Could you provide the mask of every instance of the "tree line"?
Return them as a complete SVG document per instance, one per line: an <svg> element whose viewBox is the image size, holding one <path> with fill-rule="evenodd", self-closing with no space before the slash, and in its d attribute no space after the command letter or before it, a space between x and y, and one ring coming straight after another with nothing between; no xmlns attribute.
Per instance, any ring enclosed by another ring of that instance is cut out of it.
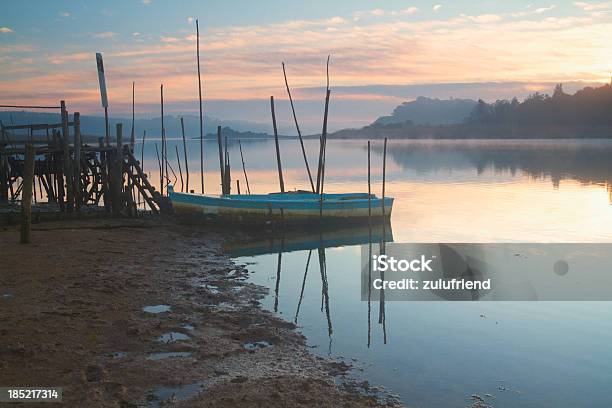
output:
<svg viewBox="0 0 612 408"><path fill-rule="evenodd" d="M557 84L552 96L536 92L520 103L515 97L511 101L505 100L499 100L490 104L480 99L470 114L465 120L465 124L502 125L562 125L585 126L612 126L612 85L606 85L599 87L586 87L572 95L564 92L562 84Z"/></svg>

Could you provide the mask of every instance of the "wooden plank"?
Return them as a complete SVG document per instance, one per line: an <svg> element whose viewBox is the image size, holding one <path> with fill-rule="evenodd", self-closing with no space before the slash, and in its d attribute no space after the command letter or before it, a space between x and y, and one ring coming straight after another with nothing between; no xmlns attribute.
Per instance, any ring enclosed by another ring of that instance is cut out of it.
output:
<svg viewBox="0 0 612 408"><path fill-rule="evenodd" d="M32 192L34 173L35 150L32 144L28 144L26 147L26 154L24 164L23 184L21 206L21 225L20 242L23 244L29 244L31 240L31 216Z"/></svg>

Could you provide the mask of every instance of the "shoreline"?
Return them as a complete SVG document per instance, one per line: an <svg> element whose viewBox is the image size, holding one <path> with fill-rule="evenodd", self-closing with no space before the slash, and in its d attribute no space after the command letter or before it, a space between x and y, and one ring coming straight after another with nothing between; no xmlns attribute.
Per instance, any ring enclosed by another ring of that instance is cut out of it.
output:
<svg viewBox="0 0 612 408"><path fill-rule="evenodd" d="M296 326L263 309L260 302L267 289L249 282L247 269L234 264L222 250L222 243L232 234L177 224L161 219L91 219L48 222L32 225L32 245L19 245L17 227L0 227L0 244L4 249L0 262L3 276L0 286L0 385L5 386L63 386L63 403L67 406L113 407L286 406L398 406L399 402L389 397L369 393L367 382L361 384L351 378L350 366L341 361L314 356L307 347L305 337L296 330Z"/></svg>

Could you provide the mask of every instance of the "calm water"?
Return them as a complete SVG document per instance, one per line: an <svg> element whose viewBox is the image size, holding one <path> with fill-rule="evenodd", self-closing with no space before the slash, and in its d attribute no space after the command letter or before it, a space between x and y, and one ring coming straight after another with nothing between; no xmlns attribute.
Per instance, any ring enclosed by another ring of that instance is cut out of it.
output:
<svg viewBox="0 0 612 408"><path fill-rule="evenodd" d="M249 263L253 281L271 289L263 304L291 321L296 321L317 353L356 360L357 374L400 395L405 405L419 407L463 407L472 393L493 395L487 402L496 407L547 407L612 406L612 305L605 302L386 302L384 323L379 323L379 304L360 301L361 245L348 245L312 250L279 251L279 247L299 249L300 237L291 237L275 249L266 250L267 242L247 245L258 256L238 256L237 263ZM402 242L612 242L612 141L537 141L423 142L391 141L388 149L387 192L396 198L392 218L393 240ZM367 191L365 141L328 141L326 190L332 192ZM279 190L273 142L242 143L252 193L260 193ZM297 140L281 141L286 187L307 189L308 183ZM209 142L206 146L206 193L219 192L218 157L215 145ZM374 190L380 194L381 143L373 144ZM234 175L245 189L237 146L230 146ZM362 232L339 234L333 245L354 241ZM198 144L190 142L190 165L199 167ZM316 168L316 142L307 142L312 168ZM326 269L321 272L319 257L325 256ZM200 178L192 174L191 183Z"/></svg>

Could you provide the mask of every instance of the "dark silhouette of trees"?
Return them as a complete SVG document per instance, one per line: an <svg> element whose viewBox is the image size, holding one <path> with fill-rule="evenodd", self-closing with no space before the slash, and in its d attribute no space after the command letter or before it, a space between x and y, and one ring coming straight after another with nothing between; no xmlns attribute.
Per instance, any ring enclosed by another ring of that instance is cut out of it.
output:
<svg viewBox="0 0 612 408"><path fill-rule="evenodd" d="M480 100L466 120L467 124L517 125L612 126L612 86L606 85L597 88L586 87L572 95L564 93L562 84L558 84L554 89L552 96L536 92L522 102L518 102L515 97L512 101L504 100L498 100L490 105Z"/></svg>

